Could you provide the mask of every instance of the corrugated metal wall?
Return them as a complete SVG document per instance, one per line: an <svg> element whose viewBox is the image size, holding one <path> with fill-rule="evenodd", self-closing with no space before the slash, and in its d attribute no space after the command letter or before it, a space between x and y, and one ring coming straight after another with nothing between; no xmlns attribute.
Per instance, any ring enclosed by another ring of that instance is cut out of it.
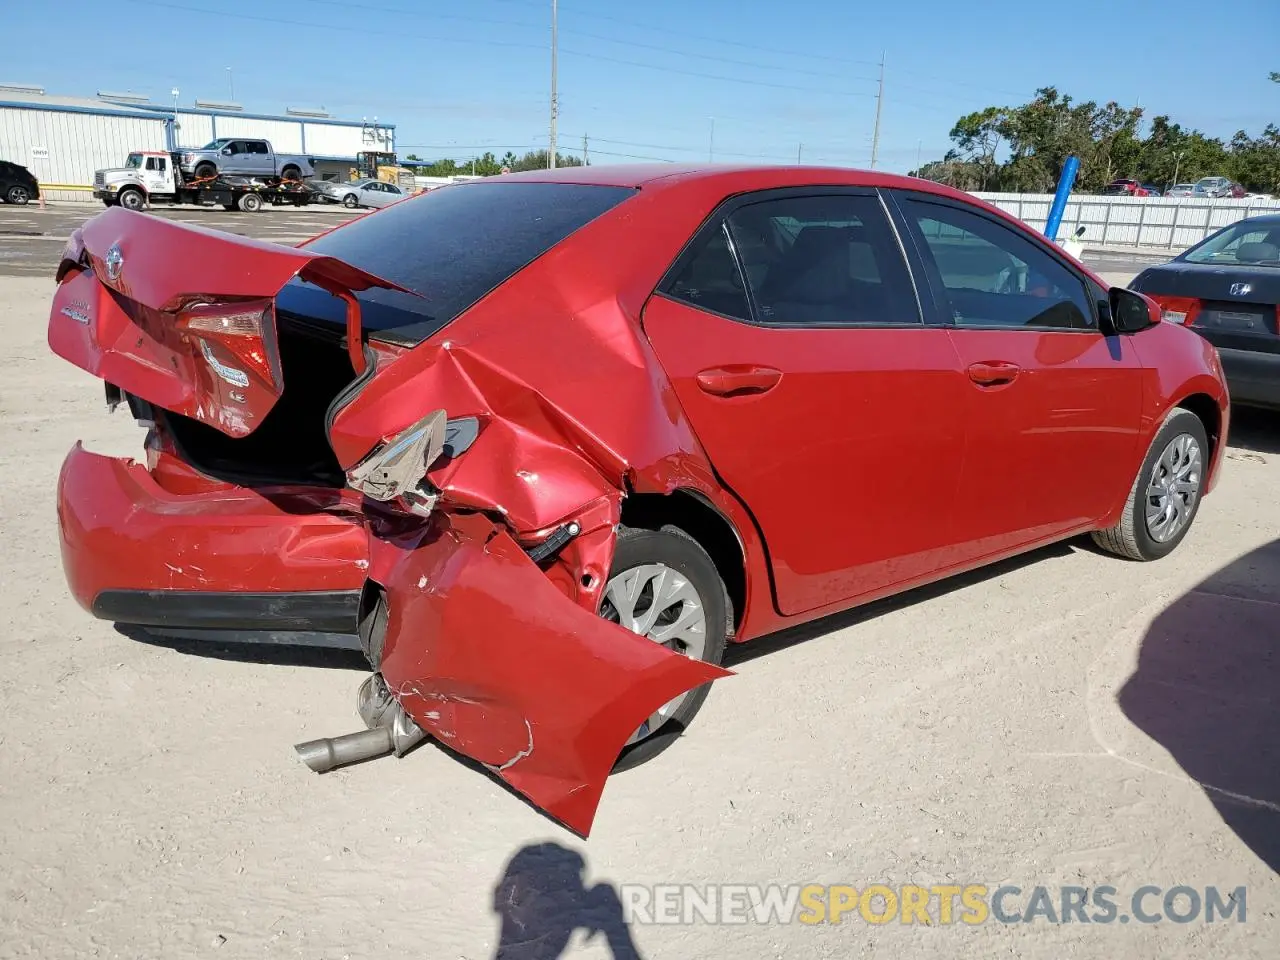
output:
<svg viewBox="0 0 1280 960"><path fill-rule="evenodd" d="M384 128L328 125L317 121L310 121L305 124L307 154L317 156L354 158L358 152L369 151L388 152L392 150L391 130ZM218 126L221 132L221 119Z"/></svg>
<svg viewBox="0 0 1280 960"><path fill-rule="evenodd" d="M1072 236L1078 227L1085 227L1083 242L1087 245L1149 247L1180 250L1199 242L1228 224L1253 216L1280 211L1280 200L1255 199L1251 200L1145 197L1115 197L1079 195L1069 198L1058 234L1060 240ZM1046 194L975 193L975 195L1019 218L1037 230L1044 230L1053 196Z"/></svg>
<svg viewBox="0 0 1280 960"><path fill-rule="evenodd" d="M42 190L47 200L89 199L87 190L58 189L58 185L91 187L95 169L122 165L129 150L166 150L164 118L131 117L0 107L0 156L28 167L42 184L53 185Z"/></svg>
<svg viewBox="0 0 1280 960"><path fill-rule="evenodd" d="M216 137L245 137L269 140L276 152L299 154L303 152L302 135L302 123L295 121L266 120L243 117L218 115L216 119Z"/></svg>
<svg viewBox="0 0 1280 960"><path fill-rule="evenodd" d="M214 139L213 126L213 118L208 115L192 113L178 112L177 146L181 147L200 148Z"/></svg>

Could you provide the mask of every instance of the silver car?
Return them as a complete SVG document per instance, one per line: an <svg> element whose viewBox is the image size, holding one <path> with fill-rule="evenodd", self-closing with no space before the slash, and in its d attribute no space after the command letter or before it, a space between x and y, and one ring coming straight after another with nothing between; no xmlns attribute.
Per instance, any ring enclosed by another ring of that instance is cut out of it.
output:
<svg viewBox="0 0 1280 960"><path fill-rule="evenodd" d="M1182 183L1173 185L1169 188L1165 195L1167 197L1193 197L1197 196L1196 185L1192 183Z"/></svg>
<svg viewBox="0 0 1280 960"><path fill-rule="evenodd" d="M347 182L326 182L318 186L325 198L339 203L348 208L382 208L405 197L405 193L397 186L370 177Z"/></svg>

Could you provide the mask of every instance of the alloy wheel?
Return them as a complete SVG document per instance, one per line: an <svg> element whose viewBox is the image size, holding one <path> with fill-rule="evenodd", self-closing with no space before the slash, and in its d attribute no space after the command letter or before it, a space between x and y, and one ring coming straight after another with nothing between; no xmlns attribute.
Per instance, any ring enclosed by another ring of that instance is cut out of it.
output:
<svg viewBox="0 0 1280 960"><path fill-rule="evenodd" d="M1147 491L1145 518L1148 533L1156 543L1166 543L1178 534L1190 521L1200 490L1202 475L1202 455L1199 441L1191 435L1183 433L1173 438L1154 464Z"/></svg>
<svg viewBox="0 0 1280 960"><path fill-rule="evenodd" d="M680 654L701 660L705 659L707 643L705 604L687 576L664 564L654 563L632 567L617 574L606 583L601 608L601 616ZM626 745L634 744L656 731L674 715L689 694L685 693L659 707L629 738Z"/></svg>

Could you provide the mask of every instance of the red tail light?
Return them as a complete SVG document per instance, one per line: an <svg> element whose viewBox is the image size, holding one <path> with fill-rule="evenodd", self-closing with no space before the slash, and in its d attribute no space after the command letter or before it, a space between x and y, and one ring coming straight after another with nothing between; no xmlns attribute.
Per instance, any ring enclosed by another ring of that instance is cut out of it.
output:
<svg viewBox="0 0 1280 960"><path fill-rule="evenodd" d="M179 311L175 327L196 341L206 362L217 376L228 384L242 389L248 387L251 379L276 390L282 389L283 384L275 335L274 310L272 300L225 303L194 303Z"/></svg>
<svg viewBox="0 0 1280 960"><path fill-rule="evenodd" d="M1157 294L1146 294L1160 305L1162 312L1162 319L1184 325L1191 325L1200 311L1201 303L1200 299L1189 297L1180 297Z"/></svg>

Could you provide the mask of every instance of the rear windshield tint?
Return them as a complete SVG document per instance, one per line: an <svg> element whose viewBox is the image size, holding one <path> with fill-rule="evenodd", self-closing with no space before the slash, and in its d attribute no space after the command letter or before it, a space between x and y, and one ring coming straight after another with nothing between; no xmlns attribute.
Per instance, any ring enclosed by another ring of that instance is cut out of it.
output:
<svg viewBox="0 0 1280 960"><path fill-rule="evenodd" d="M527 183L508 181L458 184L444 187L361 218L304 246L308 251L325 254L416 292L417 296L377 289L359 294L364 329L375 338L417 344L437 331L481 298L572 233L634 194L634 188L583 184ZM343 326L346 311L341 301L304 281L294 280L276 298L281 313Z"/></svg>

